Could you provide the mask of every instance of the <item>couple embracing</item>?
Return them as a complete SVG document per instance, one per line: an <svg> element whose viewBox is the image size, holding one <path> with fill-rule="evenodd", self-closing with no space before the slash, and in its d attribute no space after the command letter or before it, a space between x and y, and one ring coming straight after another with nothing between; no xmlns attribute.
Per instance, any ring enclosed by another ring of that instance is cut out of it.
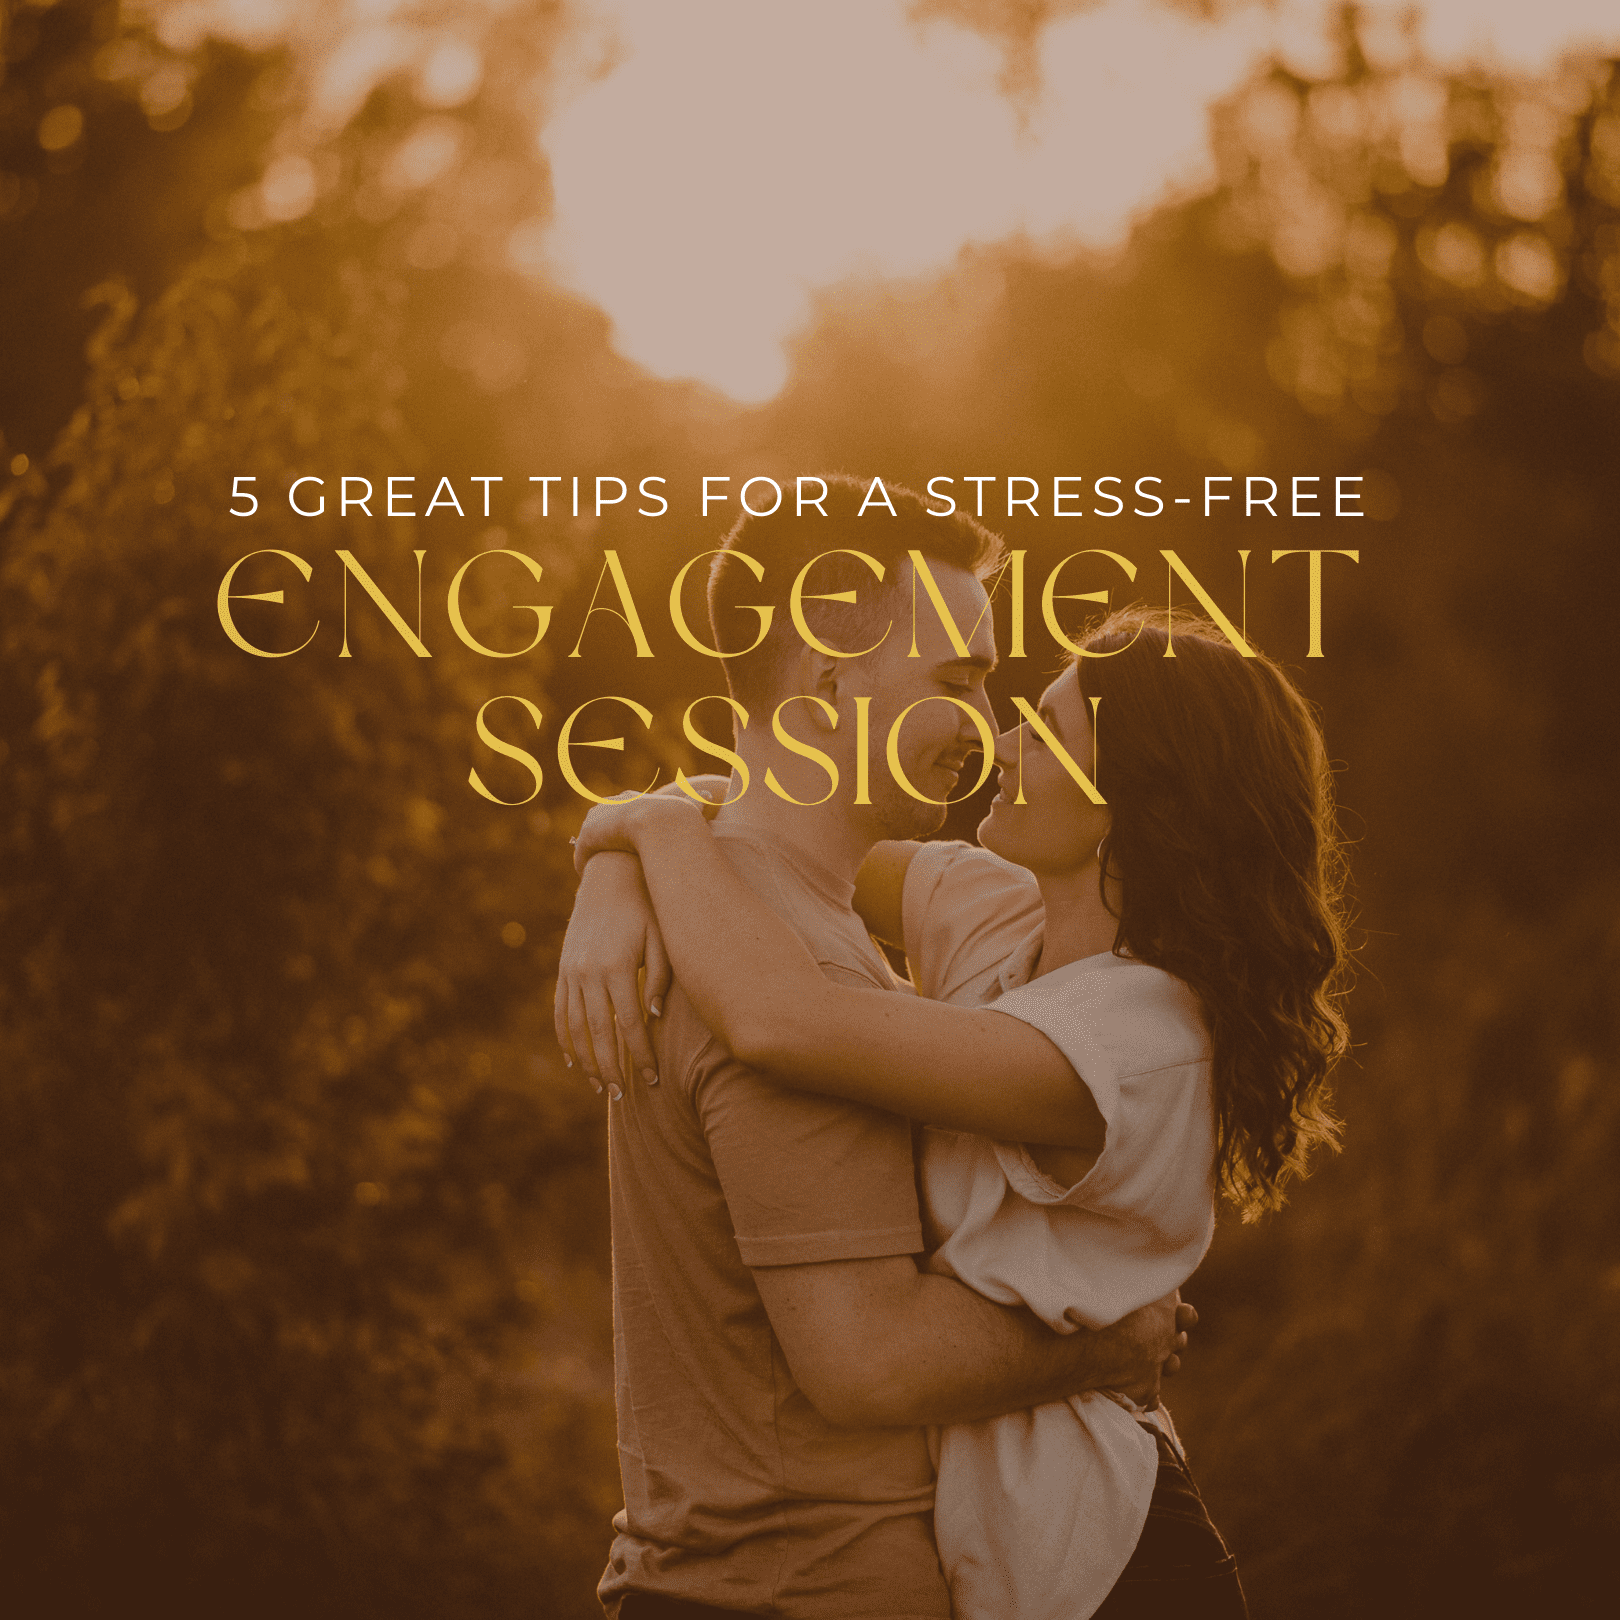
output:
<svg viewBox="0 0 1620 1620"><path fill-rule="evenodd" d="M836 478L827 516L747 518L728 536L709 581L716 646L735 647L755 605L778 607L764 639L725 665L733 696L749 714L732 779L703 783L719 811L674 791L591 811L577 843L582 883L559 974L556 1026L567 1055L608 1092L618 1433L625 1502L599 1595L614 1620L946 1620L1242 1617L1246 1609L1234 1562L1204 1510L1159 1391L1195 1316L1177 1294L1209 1246L1218 1191L1248 1215L1273 1206L1314 1145L1333 1139L1325 1082L1346 1037L1332 994L1344 957L1329 774L1310 708L1273 663L1241 654L1202 621L1128 612L1107 618L994 751L1001 789L973 845L915 840L936 831L990 711L984 683L997 659L985 585L1003 555L996 537L890 486L897 515L855 521L862 485ZM795 696L794 728L836 764L842 784L759 722ZM922 554L957 636L924 606L913 614L912 550ZM819 556L806 638L790 622L786 585ZM889 770L863 771L860 755L905 713ZM874 938L904 950L913 982L898 981Z"/></svg>

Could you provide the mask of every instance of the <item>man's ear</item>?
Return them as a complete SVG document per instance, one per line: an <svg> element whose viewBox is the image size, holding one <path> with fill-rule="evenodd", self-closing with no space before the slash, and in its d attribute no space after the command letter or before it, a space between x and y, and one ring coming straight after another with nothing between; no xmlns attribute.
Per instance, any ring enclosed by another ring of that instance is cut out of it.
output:
<svg viewBox="0 0 1620 1620"><path fill-rule="evenodd" d="M830 706L836 715L844 674L844 661L827 655L807 646L802 646L797 662L795 694L814 696ZM818 704L809 704L805 706L810 724L816 729L829 733L836 729L836 724Z"/></svg>

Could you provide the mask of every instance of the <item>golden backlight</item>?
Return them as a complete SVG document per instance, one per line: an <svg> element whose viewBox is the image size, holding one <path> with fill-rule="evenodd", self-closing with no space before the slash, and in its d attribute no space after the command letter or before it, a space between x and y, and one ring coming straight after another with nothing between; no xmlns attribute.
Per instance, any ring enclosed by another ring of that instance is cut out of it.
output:
<svg viewBox="0 0 1620 1620"><path fill-rule="evenodd" d="M1218 8L1215 22L1154 0L1117 0L1061 18L1039 40L1040 89L1022 106L1004 93L998 45L946 21L916 24L903 0L822 0L813 6L760 0L598 0L595 67L541 135L556 185L548 269L609 312L621 351L660 375L697 377L746 402L771 398L788 375L783 341L805 321L812 291L851 276L907 276L947 266L963 245L1023 235L1040 245L1108 248L1121 242L1134 217L1166 196L1210 183L1207 109L1272 53L1304 77L1331 72L1335 53L1322 0ZM1432 61L1480 56L1534 68L1573 43L1620 38L1620 10L1609 0L1575 0L1529 7L1512 0L1433 0L1414 36L1400 22L1406 7L1384 7L1383 48L1397 61L1418 45Z"/></svg>

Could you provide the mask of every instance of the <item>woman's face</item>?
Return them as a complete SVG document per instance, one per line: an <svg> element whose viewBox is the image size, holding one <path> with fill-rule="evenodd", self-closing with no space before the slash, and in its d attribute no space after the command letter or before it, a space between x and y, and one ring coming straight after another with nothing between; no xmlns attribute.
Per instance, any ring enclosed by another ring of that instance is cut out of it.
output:
<svg viewBox="0 0 1620 1620"><path fill-rule="evenodd" d="M1060 758L1031 725L1025 723L999 736L996 752L1000 791L977 832L982 846L1039 875L1058 876L1079 872L1096 862L1098 844L1111 826L1108 807L1094 803ZM1077 666L1072 664L1046 688L1037 710L1077 767L1096 785L1095 746L1089 706L1080 692Z"/></svg>

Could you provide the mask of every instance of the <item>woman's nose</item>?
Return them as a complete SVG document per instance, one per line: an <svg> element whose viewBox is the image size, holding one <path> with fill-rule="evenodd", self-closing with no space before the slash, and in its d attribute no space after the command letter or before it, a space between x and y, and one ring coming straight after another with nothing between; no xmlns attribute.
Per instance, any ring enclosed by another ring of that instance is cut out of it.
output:
<svg viewBox="0 0 1620 1620"><path fill-rule="evenodd" d="M1016 764L1018 756L1018 737L1021 727L1014 727L1000 734L997 739L994 755L997 766L1010 767Z"/></svg>

